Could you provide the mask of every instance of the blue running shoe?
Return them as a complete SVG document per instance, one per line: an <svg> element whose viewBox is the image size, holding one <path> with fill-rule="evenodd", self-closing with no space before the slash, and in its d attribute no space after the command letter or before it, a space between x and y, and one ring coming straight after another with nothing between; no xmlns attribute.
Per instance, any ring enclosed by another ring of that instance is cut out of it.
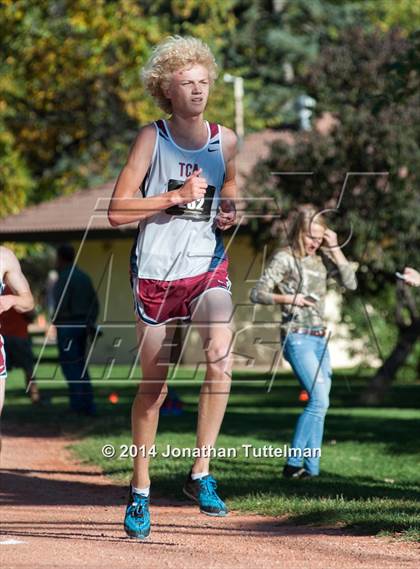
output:
<svg viewBox="0 0 420 569"><path fill-rule="evenodd" d="M216 492L217 482L211 475L207 475L197 480L192 480L190 472L184 485L183 490L184 494L199 504L201 513L213 516L226 516L228 512L227 508Z"/></svg>
<svg viewBox="0 0 420 569"><path fill-rule="evenodd" d="M129 500L127 505L124 523L124 528L127 535L132 538L145 539L149 536L150 532L149 497L132 492L132 489L130 485L129 496Z"/></svg>

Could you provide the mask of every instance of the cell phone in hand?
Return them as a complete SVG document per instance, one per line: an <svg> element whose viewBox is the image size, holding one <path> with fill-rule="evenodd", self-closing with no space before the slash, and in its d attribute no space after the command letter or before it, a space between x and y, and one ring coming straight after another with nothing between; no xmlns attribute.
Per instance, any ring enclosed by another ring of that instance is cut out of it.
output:
<svg viewBox="0 0 420 569"><path fill-rule="evenodd" d="M317 303L320 299L316 294L312 293L304 296L305 300L309 301L307 302Z"/></svg>
<svg viewBox="0 0 420 569"><path fill-rule="evenodd" d="M400 273L401 272L396 272L395 275L397 278L405 281L406 280L406 276L405 275Z"/></svg>

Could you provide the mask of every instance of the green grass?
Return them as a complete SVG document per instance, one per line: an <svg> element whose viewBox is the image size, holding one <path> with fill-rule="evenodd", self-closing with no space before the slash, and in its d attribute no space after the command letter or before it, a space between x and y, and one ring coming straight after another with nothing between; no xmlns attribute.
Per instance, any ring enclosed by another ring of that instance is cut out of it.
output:
<svg viewBox="0 0 420 569"><path fill-rule="evenodd" d="M289 523L306 524L337 525L358 533L395 535L399 539L420 540L420 518L418 505L420 497L420 478L418 472L420 411L415 407L420 399L420 383L395 384L384 406L375 408L360 407L358 401L369 372L362 371L358 377L339 370L335 375L322 452L322 475L319 479L304 481L290 481L281 479L282 458L246 458L242 445L281 447L290 442L296 419L303 408L297 399L299 390L295 379L288 373L277 378L270 394L265 387L267 378L252 372L235 374L229 405L217 446L238 449L236 458L216 458L212 464L222 493L231 509L287 518ZM131 459L105 459L101 453L102 445L112 443L119 450L121 445L130 445L129 415L131 402L136 388L136 381L103 380L94 385L98 406L98 416L95 420L75 418L66 413L67 398L65 385L59 372L53 381L41 383L41 389L51 397L51 407L31 407L23 392L23 380L18 372L13 372L9 380L4 421L33 424L38 423L59 433L72 434L83 439L72 447L82 460L99 465L105 473L119 482L127 483L131 473ZM193 447L197 404L200 382L190 378L176 388L184 402L185 410L181 417L161 417L157 442L158 455L152 462L153 490L162 496L182 499L181 486L192 461L187 458L162 458L161 453L168 443L175 447ZM119 403L113 406L106 397L114 391L119 393ZM123 377L127 369L114 369L114 377ZM92 367L93 376L102 377L102 369ZM184 377L194 377L188 370Z"/></svg>

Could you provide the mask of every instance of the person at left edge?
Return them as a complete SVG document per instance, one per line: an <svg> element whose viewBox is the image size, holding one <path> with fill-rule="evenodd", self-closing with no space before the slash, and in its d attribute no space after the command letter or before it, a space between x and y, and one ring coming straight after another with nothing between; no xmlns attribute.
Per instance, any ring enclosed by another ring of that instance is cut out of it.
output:
<svg viewBox="0 0 420 569"><path fill-rule="evenodd" d="M57 340L60 364L69 388L70 409L78 414L92 416L96 413L93 391L86 363L86 352L89 335L96 322L99 310L99 305L96 293L89 276L74 264L75 254L74 248L68 244L62 244L57 249L57 264L58 278L54 286L53 293L55 308L53 321L57 329Z"/></svg>
<svg viewBox="0 0 420 569"><path fill-rule="evenodd" d="M28 328L29 323L33 321L34 315L33 311L22 313L14 308L12 308L0 315L0 328L3 338L6 355L8 371L17 368L23 369L25 377L27 389L27 393L34 404L40 402L40 395L34 373L35 366L31 340ZM7 285L3 293L6 295L14 293Z"/></svg>
<svg viewBox="0 0 420 569"><path fill-rule="evenodd" d="M21 313L32 311L34 307L34 300L27 280L23 274L18 260L13 252L9 249L0 245L0 314L4 313L12 308ZM6 360L3 338L0 332L0 417L3 408L7 373ZM6 283L10 289L10 294L4 294ZM1 449L1 437L0 439L0 451Z"/></svg>

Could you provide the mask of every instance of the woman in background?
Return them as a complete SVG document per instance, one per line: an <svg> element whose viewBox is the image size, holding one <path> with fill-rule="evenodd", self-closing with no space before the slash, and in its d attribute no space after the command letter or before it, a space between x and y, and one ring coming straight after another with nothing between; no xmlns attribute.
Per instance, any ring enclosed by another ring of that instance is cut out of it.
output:
<svg viewBox="0 0 420 569"><path fill-rule="evenodd" d="M289 247L285 247L276 253L262 276L251 292L251 300L255 303L280 305L282 314L281 330L284 356L290 364L302 387L309 395L309 400L297 423L292 443L292 449L297 449L290 453L282 474L288 478L308 478L319 474L320 450L322 442L325 416L328 408L332 373L327 343L324 313L328 278L333 277L345 288L354 290L358 287L355 273L337 243L337 234L328 228L324 219L313 206L304 206L298 213L292 228ZM304 449L313 449L310 457L304 457Z"/></svg>

